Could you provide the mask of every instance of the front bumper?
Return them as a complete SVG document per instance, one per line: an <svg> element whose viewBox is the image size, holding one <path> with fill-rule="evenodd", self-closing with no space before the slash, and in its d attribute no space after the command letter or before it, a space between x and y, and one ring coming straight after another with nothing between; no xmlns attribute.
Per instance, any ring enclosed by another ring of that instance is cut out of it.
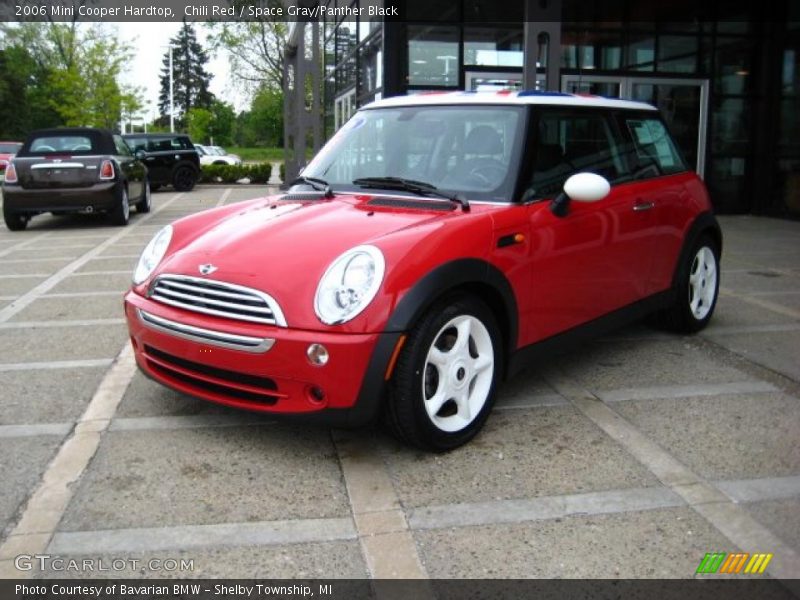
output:
<svg viewBox="0 0 800 600"><path fill-rule="evenodd" d="M3 190L3 198L6 211L17 213L37 213L54 211L75 212L85 211L91 206L93 210L102 211L114 208L118 202L117 189L118 181L96 183L90 187L68 188L48 188L26 189L19 185L6 185Z"/></svg>
<svg viewBox="0 0 800 600"><path fill-rule="evenodd" d="M178 391L209 401L237 408L272 414L298 414L318 417L326 422L342 426L356 426L372 420L377 414L384 389L384 374L399 334L349 334L317 332L243 322L194 313L168 306L143 297L132 291L125 296L125 312L138 366L150 378ZM311 365L305 352L312 343L324 344L329 353L329 362L323 366ZM212 333L219 332L234 339L267 340L261 347L235 350ZM170 324L180 324L181 330L168 331Z"/></svg>

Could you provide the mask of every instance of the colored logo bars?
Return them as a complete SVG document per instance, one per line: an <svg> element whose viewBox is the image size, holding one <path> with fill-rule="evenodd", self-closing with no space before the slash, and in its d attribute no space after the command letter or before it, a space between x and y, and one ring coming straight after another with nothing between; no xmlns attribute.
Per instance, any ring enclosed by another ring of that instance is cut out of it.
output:
<svg viewBox="0 0 800 600"><path fill-rule="evenodd" d="M737 574L741 573L748 574L762 574L773 557L773 553L757 553L753 554L745 553L733 553L729 554L722 552L715 553L706 553L696 570L696 574Z"/></svg>

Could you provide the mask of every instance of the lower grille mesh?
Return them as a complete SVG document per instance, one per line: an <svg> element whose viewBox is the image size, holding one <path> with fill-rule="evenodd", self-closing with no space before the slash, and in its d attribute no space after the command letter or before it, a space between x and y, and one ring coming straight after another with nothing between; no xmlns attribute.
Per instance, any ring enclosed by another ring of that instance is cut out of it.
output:
<svg viewBox="0 0 800 600"><path fill-rule="evenodd" d="M148 360L150 367L161 374L203 390L222 395L263 404L275 404L278 399L278 387L273 379L266 377L261 377L213 367L171 355L146 344L145 353L154 360ZM210 382L200 378L189 375L187 371L215 379L219 382ZM251 388L259 388L262 392L240 389L237 384L249 386ZM227 385L223 382L229 382L233 385ZM174 366L176 371L169 367Z"/></svg>

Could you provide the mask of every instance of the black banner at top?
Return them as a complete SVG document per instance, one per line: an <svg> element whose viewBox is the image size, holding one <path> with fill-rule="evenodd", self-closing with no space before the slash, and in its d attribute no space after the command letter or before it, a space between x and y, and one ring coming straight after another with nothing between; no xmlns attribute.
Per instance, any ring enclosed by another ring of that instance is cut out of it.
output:
<svg viewBox="0 0 800 600"><path fill-rule="evenodd" d="M694 0L629 0L610 2L606 0L470 0L301 0L0 0L0 21L95 22L187 22L300 21L387 21L491 23L531 21L602 22L692 23L730 21L784 21L794 13L788 7L799 0L780 0L760 4L750 0L709 0L701 2Z"/></svg>
<svg viewBox="0 0 800 600"><path fill-rule="evenodd" d="M321 0L294 0L287 2L276 0L12 0L3 0L0 4L0 20L8 22L37 21L63 22L84 21L90 22L197 21L295 21L341 20L346 19L380 20L400 17L402 2L362 0L347 6Z"/></svg>

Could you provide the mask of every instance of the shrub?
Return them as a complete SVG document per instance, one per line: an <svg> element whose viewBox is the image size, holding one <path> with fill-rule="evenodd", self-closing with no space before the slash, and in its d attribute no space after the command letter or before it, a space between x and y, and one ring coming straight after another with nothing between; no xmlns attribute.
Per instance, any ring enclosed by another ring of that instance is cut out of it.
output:
<svg viewBox="0 0 800 600"><path fill-rule="evenodd" d="M267 183L271 177L272 167L270 163L260 163L251 165L205 165L201 167L200 183L234 183L242 179L247 178L253 183Z"/></svg>

